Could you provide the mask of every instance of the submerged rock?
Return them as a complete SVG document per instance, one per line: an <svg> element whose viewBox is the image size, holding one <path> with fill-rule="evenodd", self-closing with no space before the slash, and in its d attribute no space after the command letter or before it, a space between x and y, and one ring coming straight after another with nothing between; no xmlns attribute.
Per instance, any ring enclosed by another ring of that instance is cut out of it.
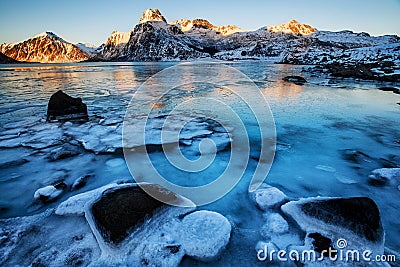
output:
<svg viewBox="0 0 400 267"><path fill-rule="evenodd" d="M345 150L341 150L342 156L342 158L350 162L357 164L363 164L366 162L371 162L372 160L372 158L368 155L367 154L357 150L353 149L343 149Z"/></svg>
<svg viewBox="0 0 400 267"><path fill-rule="evenodd" d="M88 179L92 177L92 175L85 175L81 177L80 177L75 180L71 186L71 191L80 189L81 188L85 186L88 180Z"/></svg>
<svg viewBox="0 0 400 267"><path fill-rule="evenodd" d="M88 120L87 106L83 103L81 98L74 98L70 96L59 90L51 96L48 104L47 115L47 121L58 120L72 120L70 119L79 120Z"/></svg>
<svg viewBox="0 0 400 267"><path fill-rule="evenodd" d="M71 157L75 156L80 154L80 153L79 149L75 146L69 144L65 144L52 150L50 152L47 157L48 160L51 161L55 161Z"/></svg>
<svg viewBox="0 0 400 267"><path fill-rule="evenodd" d="M289 82L295 83L297 85L303 85L308 82L307 81L306 79L300 76L296 76L295 75L291 76L287 76L282 79L283 80Z"/></svg>

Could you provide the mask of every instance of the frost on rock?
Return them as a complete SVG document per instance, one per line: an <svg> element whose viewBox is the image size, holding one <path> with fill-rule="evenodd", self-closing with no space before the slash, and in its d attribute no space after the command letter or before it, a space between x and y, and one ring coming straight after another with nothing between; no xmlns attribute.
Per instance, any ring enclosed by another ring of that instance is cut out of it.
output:
<svg viewBox="0 0 400 267"><path fill-rule="evenodd" d="M202 261L208 261L212 260L219 255L220 252L225 248L229 241L231 230L231 225L227 219L219 213L208 211L197 211L184 217L182 221L182 230L181 234L182 238L182 242L186 252L186 254Z"/></svg>
<svg viewBox="0 0 400 267"><path fill-rule="evenodd" d="M35 191L34 195L34 199L39 200L45 203L48 202L54 201L55 200L63 193L66 188L66 184L62 182L55 185L52 185L46 186Z"/></svg>
<svg viewBox="0 0 400 267"><path fill-rule="evenodd" d="M294 219L301 229L306 232L308 236L323 240L330 239L333 247L337 249L337 240L344 238L348 245L345 249L371 250L375 255L384 253L384 232L381 221L379 209L373 200L367 197L339 198L318 197L316 198L307 198L289 202L281 207L283 212ZM314 248L316 248L317 241L315 241Z"/></svg>
<svg viewBox="0 0 400 267"><path fill-rule="evenodd" d="M377 169L372 171L372 173L369 177L368 176L369 180L368 182L372 185L385 185L389 184L398 185L400 184L400 168L380 168L382 169Z"/></svg>
<svg viewBox="0 0 400 267"><path fill-rule="evenodd" d="M266 223L262 226L261 231L261 235L265 237L269 237L274 234L283 234L289 231L289 226L286 220L278 213L272 213L270 214L266 214L266 219L267 219Z"/></svg>
<svg viewBox="0 0 400 267"><path fill-rule="evenodd" d="M231 225L227 219L219 213L208 211L197 211L192 213L194 206L185 208L168 206L153 199L154 205L148 201L151 197L142 191L138 185L126 184L118 185L114 183L94 190L71 197L57 207L55 213L59 215L85 215L86 218L102 252L102 256L93 263L100 265L138 265L161 266L177 266L185 254L201 261L210 261L217 257L230 241ZM180 202L188 204L188 200L177 195L173 195L167 190L155 185L147 184L142 185L173 198Z"/></svg>
<svg viewBox="0 0 400 267"><path fill-rule="evenodd" d="M55 211L55 214L60 215L84 215L87 206L92 204L96 199L100 198L101 194L106 190L114 187L118 187L119 185L115 183L112 183L101 187L87 192L76 195L69 198L60 204L58 206Z"/></svg>
<svg viewBox="0 0 400 267"><path fill-rule="evenodd" d="M79 189L85 186L87 182L92 176L93 175L86 175L82 176L76 179L71 186L71 191Z"/></svg>
<svg viewBox="0 0 400 267"><path fill-rule="evenodd" d="M264 185L264 186L251 193L258 207L263 210L267 210L278 206L283 203L287 200L287 197L283 192L276 188L268 185Z"/></svg>

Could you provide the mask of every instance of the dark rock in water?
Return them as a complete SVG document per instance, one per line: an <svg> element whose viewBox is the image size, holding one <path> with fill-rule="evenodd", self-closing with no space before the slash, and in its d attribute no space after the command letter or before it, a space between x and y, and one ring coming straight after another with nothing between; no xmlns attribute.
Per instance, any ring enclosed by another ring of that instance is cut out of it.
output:
<svg viewBox="0 0 400 267"><path fill-rule="evenodd" d="M180 247L182 246L179 245L169 245L165 247L170 250L171 253L175 254L179 252L180 251Z"/></svg>
<svg viewBox="0 0 400 267"><path fill-rule="evenodd" d="M398 181L400 182L400 168L380 168L382 169L377 169L372 171L371 175L368 176L368 183L373 186L383 186L391 184L396 185L397 185Z"/></svg>
<svg viewBox="0 0 400 267"><path fill-rule="evenodd" d="M92 175L87 175L77 178L71 186L71 191L80 189L80 188L84 187L89 179L90 177L91 179Z"/></svg>
<svg viewBox="0 0 400 267"><path fill-rule="evenodd" d="M342 150L342 156L344 159L353 163L359 164L367 162L371 162L371 160L372 160L370 156L360 151L359 151L352 149L344 149L346 150Z"/></svg>
<svg viewBox="0 0 400 267"><path fill-rule="evenodd" d="M83 103L81 98L74 98L70 96L59 90L51 96L48 104L47 117L47 121L58 120L73 120L71 119L80 120L88 120L87 106Z"/></svg>
<svg viewBox="0 0 400 267"><path fill-rule="evenodd" d="M340 226L350 230L356 234L367 239L367 240L375 242L383 238L383 229L381 223L379 209L372 199L365 197L355 197L353 198L342 198L322 200L305 203L301 205L301 211L308 216L315 218L326 223Z"/></svg>
<svg viewBox="0 0 400 267"><path fill-rule="evenodd" d="M329 238L332 241L329 246L339 247L338 243L341 239L345 238L346 243L344 247L347 249L356 249L362 246L366 248L370 248L375 253L383 253L384 249L384 231L380 216L380 212L375 202L371 199L367 197L337 198L323 197L312 197L289 202L283 205L281 209L284 213L292 218L309 237L314 238L313 244L316 249L325 248L329 249L328 240L321 237ZM317 235L309 235L317 232Z"/></svg>
<svg viewBox="0 0 400 267"><path fill-rule="evenodd" d="M333 257L336 255L336 252L331 250L335 250L334 249L332 245L332 241L331 239L324 236L319 233L312 233L308 234L308 237L315 239L314 240L312 243L314 247L314 250L320 253L321 253L324 251L325 251L324 256ZM327 251L332 251L331 255L328 255Z"/></svg>
<svg viewBox="0 0 400 267"><path fill-rule="evenodd" d="M303 84L307 83L306 79L300 76L287 76L282 79L283 80L288 82L292 82L298 85L305 85Z"/></svg>
<svg viewBox="0 0 400 267"><path fill-rule="evenodd" d="M4 162L0 162L0 167L1 169L9 167L13 167L21 165L30 161L24 158L18 158L20 159L15 159L5 160Z"/></svg>
<svg viewBox="0 0 400 267"><path fill-rule="evenodd" d="M381 63L377 62L371 63L357 63L353 64L341 63L336 62L334 63L325 65L325 66L330 74L335 77L348 78L357 78L367 80L375 80L392 82L396 82L400 80L400 75L396 74L386 75L380 75L372 70L376 68L380 68L384 67Z"/></svg>
<svg viewBox="0 0 400 267"><path fill-rule="evenodd" d="M396 94L400 94L400 90L399 88L391 87L379 87L378 89L382 91L386 91L395 93Z"/></svg>
<svg viewBox="0 0 400 267"><path fill-rule="evenodd" d="M110 189L104 192L100 200L94 203L91 209L94 220L100 233L107 242L117 243L120 242L129 234L128 231L142 224L146 218L151 217L156 210L164 205L164 203L157 200L150 196L139 186L131 186L115 189ZM155 192L158 192L168 199L177 199L176 195L165 189L161 190L160 186L148 184L150 185L142 185Z"/></svg>

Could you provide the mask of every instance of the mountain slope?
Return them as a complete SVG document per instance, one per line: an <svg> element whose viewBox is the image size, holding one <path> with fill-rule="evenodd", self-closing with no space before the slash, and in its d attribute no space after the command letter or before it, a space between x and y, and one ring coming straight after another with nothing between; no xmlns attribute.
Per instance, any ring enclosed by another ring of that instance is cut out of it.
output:
<svg viewBox="0 0 400 267"><path fill-rule="evenodd" d="M132 32L120 32L116 30L114 30L108 38L105 44L103 44L99 51L95 56L94 58L98 60L108 60L115 59L121 56L126 44L127 44L130 38Z"/></svg>
<svg viewBox="0 0 400 267"><path fill-rule="evenodd" d="M163 21L150 21L138 24L132 33L128 43L125 46L122 53L118 58L119 60L140 61L180 60L184 60L202 57L209 55L204 53L200 47L197 47L191 39L184 35L182 31L175 25L170 25Z"/></svg>
<svg viewBox="0 0 400 267"><path fill-rule="evenodd" d="M9 57L8 57L2 53L0 53L0 64L4 64L19 63L19 62Z"/></svg>
<svg viewBox="0 0 400 267"><path fill-rule="evenodd" d="M75 45L68 42L59 37L55 34L51 32L45 32L18 43L8 44L0 44L0 52L13 59L20 61L33 62L50 63L73 62L86 60L90 57Z"/></svg>

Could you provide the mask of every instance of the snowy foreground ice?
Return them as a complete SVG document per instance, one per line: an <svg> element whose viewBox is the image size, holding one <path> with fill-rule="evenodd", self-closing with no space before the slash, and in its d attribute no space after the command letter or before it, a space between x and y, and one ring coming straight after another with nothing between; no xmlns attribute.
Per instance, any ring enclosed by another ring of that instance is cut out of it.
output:
<svg viewBox="0 0 400 267"><path fill-rule="evenodd" d="M228 63L252 78L269 102L276 123L277 143L275 159L266 181L256 192L248 193L248 186L259 159L259 138L257 128L245 107L228 90L204 86L177 89L154 105L154 115L148 123L148 134L144 143L135 138L135 121L140 122L140 116L131 119L129 143L131 149L146 147L150 157L162 174L173 174L170 181L183 186L200 186L211 182L224 171L229 161L231 144L236 140L234 127L225 128L208 119L197 109L174 115L170 119L178 124L187 122L180 133L179 146L184 156L193 160L199 156L199 144L205 139L211 139L216 145L217 156L210 167L199 173L177 171L171 167L162 152L162 144L177 141L167 133L177 130L172 127L164 129L163 143L160 134L165 112L172 106L197 96L223 96L243 117L251 146L250 157L242 157L247 166L244 176L233 190L217 201L205 206L184 208L163 206L155 203L151 213L136 225L126 224L127 232L115 227L94 211L110 209L115 216L123 216L106 201L119 193L131 195L124 191L136 186L124 160L122 148L122 130L126 107L138 87L149 77L173 63L99 63L56 65L0 66L0 109L0 266L84 266L125 265L174 266L293 266L294 262L260 261L256 253L266 248L275 250L337 248L338 239L345 238L349 249L372 249L374 254L397 254L400 249L399 232L400 156L399 95L376 89L380 87L399 87L394 84L323 78L302 72L302 66L274 65L263 62ZM46 122L46 104L51 95L60 89L75 97L81 97L88 107L89 120L83 123L69 122ZM281 80L286 75L302 75L309 82L301 86ZM321 262L298 261L307 266L352 266L337 262L330 262L326 258ZM123 205L132 207L141 202L129 201ZM350 216L342 210L354 209ZM156 95L158 91L149 91L149 97ZM364 226L356 227L362 221Z"/></svg>

